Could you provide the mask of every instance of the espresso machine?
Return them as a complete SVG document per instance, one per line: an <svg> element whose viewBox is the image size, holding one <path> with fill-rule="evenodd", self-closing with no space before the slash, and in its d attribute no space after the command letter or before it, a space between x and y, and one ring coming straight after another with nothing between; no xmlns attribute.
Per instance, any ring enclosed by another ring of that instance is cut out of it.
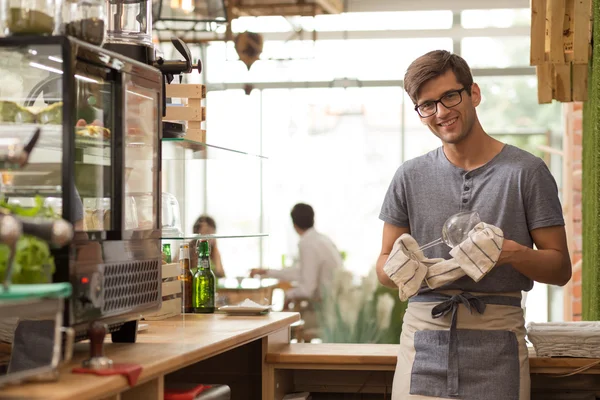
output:
<svg viewBox="0 0 600 400"><path fill-rule="evenodd" d="M191 53L188 47L181 39L174 37L170 40L179 53L183 56L184 60L166 60L161 57L157 57L152 38L152 0L107 0L106 6L107 12L107 27L105 48L140 62L154 67L161 71L164 77L163 88L163 117L166 110L166 104L165 85L171 83L176 75L180 75L184 73L191 73L194 69L201 73L202 67L200 60L195 66L192 61Z"/></svg>
<svg viewBox="0 0 600 400"><path fill-rule="evenodd" d="M142 314L158 309L161 304L161 143L165 105L165 87L179 74L200 70L200 64L193 65L189 48L180 40L174 37L173 44L184 60L166 60L157 56L152 41L152 13L150 0L106 0L106 35L102 48L71 36L17 35L0 38L0 128L0 140L17 140L24 144L40 129L39 139L27 165L19 171L1 172L0 190L5 200L26 207L34 207L41 201L54 215L72 224L74 233L70 244L51 249L56 267L52 282L70 282L74 293L65 305L63 323L75 331L76 339L86 339L91 322L99 322L107 327L114 342L136 342L138 321Z"/></svg>

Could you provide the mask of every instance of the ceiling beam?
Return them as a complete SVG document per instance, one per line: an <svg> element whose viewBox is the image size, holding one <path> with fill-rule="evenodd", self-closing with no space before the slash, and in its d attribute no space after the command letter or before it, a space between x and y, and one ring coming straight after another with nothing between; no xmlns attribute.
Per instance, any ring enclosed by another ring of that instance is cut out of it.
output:
<svg viewBox="0 0 600 400"><path fill-rule="evenodd" d="M215 91L237 89L243 90L246 85L250 84L256 89L303 89L310 88L336 88L343 87L335 80L333 81L316 81L294 82L251 82L245 83L241 82L215 83L211 83L207 84L207 91ZM535 67L513 67L511 68L473 68L472 73L475 78L480 77L503 76L535 76ZM402 87L404 81L400 80L348 80L348 87Z"/></svg>
<svg viewBox="0 0 600 400"><path fill-rule="evenodd" d="M403 0L348 0L348 8L347 12L375 12L398 11L415 11L438 10L446 10L459 11L469 9L499 9L526 8L530 8L530 0L499 0L493 1L471 0L429 0L425 1Z"/></svg>
<svg viewBox="0 0 600 400"><path fill-rule="evenodd" d="M455 26L447 29L401 30L352 31L343 32L337 31L320 31L315 34L318 41L329 40L339 40L348 39L352 40L381 39L408 39L431 38L450 38L454 40L458 40L468 37L507 37L530 36L530 27L491 28L469 29ZM290 32L269 32L261 33L265 41L313 40L313 31L303 31L298 33ZM187 35L183 34L178 36L188 43L202 43L212 41L224 40L224 34L211 33L205 32L193 32ZM158 32L159 40L168 42L171 40L172 32Z"/></svg>

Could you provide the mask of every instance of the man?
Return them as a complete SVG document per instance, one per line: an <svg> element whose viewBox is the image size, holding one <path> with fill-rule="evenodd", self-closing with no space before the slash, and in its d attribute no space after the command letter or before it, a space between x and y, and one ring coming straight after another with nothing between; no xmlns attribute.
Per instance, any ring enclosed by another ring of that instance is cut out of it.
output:
<svg viewBox="0 0 600 400"><path fill-rule="evenodd" d="M328 285L332 280L334 270L342 267L343 263L340 253L332 241L326 236L314 230L314 210L309 204L298 203L292 208L291 215L294 228L301 238L298 243L299 255L298 259L293 266L282 270L264 269L252 269L251 276L262 275L284 281L297 283L296 287L289 289L286 293L286 300L303 299L320 299L321 285Z"/></svg>
<svg viewBox="0 0 600 400"><path fill-rule="evenodd" d="M492 270L478 282L466 276L433 291L424 285L410 301L404 319L393 389L393 400L456 398L467 400L529 400L530 384L523 314L520 304L521 291L531 290L534 281L564 286L571 278L571 266L556 183L542 160L515 147L501 143L485 133L477 117L476 108L481 103L481 93L465 60L446 51L432 51L418 58L409 66L404 79L405 89L414 103L419 118L442 142L442 147L401 165L394 176L384 200L380 216L384 222L382 248L377 263L377 272L381 284L396 287L383 268L396 240L407 232L422 245L440 237L443 223L449 216L462 211L478 211L482 221L502 229L504 237L499 258ZM449 258L448 248L443 244L424 251L427 257ZM457 314L454 325L449 311Z"/></svg>

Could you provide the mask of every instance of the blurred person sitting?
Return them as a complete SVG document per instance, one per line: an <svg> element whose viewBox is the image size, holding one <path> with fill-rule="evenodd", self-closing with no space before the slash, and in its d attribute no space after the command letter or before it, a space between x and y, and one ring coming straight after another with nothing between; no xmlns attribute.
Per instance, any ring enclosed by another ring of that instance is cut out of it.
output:
<svg viewBox="0 0 600 400"><path fill-rule="evenodd" d="M333 278L334 270L343 266L343 261L340 253L331 239L314 229L314 210L309 204L297 203L290 212L294 228L300 237L298 244L299 255L293 266L281 270L271 269L255 269L251 270L251 276L260 275L265 277L274 278L287 282L296 282L295 286L285 292L286 303L296 300L310 299L312 301L319 300L321 296L321 285L328 287Z"/></svg>
<svg viewBox="0 0 600 400"><path fill-rule="evenodd" d="M207 215L201 215L195 222L193 226L193 233L197 235L214 235L216 232L216 223L214 219ZM210 259L213 272L217 278L224 278L225 276L224 270L222 264L221 258L216 239L208 239L210 246ZM197 240L192 240L190 244L190 260L192 268L196 268L198 260L197 247Z"/></svg>

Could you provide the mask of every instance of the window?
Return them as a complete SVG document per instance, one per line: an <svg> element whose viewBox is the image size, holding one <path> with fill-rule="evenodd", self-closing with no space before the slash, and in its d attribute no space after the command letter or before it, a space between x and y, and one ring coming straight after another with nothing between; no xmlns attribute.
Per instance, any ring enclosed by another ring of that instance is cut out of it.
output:
<svg viewBox="0 0 600 400"><path fill-rule="evenodd" d="M254 63L249 71L239 59L232 44L221 43L211 44L208 48L208 59L213 60L207 68L208 83L229 82L284 82L329 81L342 78L365 80L401 80L408 65L417 57L428 51L436 49L452 50L452 40L448 38L427 38L425 39L390 39L303 41L270 41L265 43L261 59Z"/></svg>
<svg viewBox="0 0 600 400"><path fill-rule="evenodd" d="M382 224L378 219L379 210L389 183L400 162L401 88L378 88L265 90L263 99L264 141L268 144L269 164L265 172L269 176L264 197L270 201L269 237L265 265L280 266L282 254L293 255L297 248L297 236L291 227L290 210L297 201L311 204L315 210L315 228L332 238L340 251L347 252L346 267L355 273L365 276L374 266L380 245Z"/></svg>
<svg viewBox="0 0 600 400"><path fill-rule="evenodd" d="M423 155L432 150L441 146L441 141L429 130L427 126L422 123L417 113L414 109L414 105L408 94L404 93L404 110L405 114L404 131L404 139L403 160L408 160Z"/></svg>
<svg viewBox="0 0 600 400"><path fill-rule="evenodd" d="M530 9L493 9L491 10L465 10L461 12L461 25L465 28L469 29L480 28L487 28L491 27L500 28L506 28L520 26L530 26L531 14Z"/></svg>
<svg viewBox="0 0 600 400"><path fill-rule="evenodd" d="M260 95L259 91L253 91L250 95L246 95L243 90L229 90L208 92L206 101L207 113L206 129L207 133L207 142L214 145L259 155L261 151L260 144Z"/></svg>
<svg viewBox="0 0 600 400"><path fill-rule="evenodd" d="M442 10L440 11L423 11L379 12L347 13L340 15L322 15L315 18L306 17L301 19L301 25L305 30L330 31L388 30L408 30L431 29L449 29L452 25L452 11Z"/></svg>
<svg viewBox="0 0 600 400"><path fill-rule="evenodd" d="M446 29L452 27L452 11L441 11L382 12L345 13L337 15L319 15L315 17L297 17L285 18L280 16L266 17L243 17L233 20L232 27L233 32L243 32L249 30L255 32L293 32L299 27L304 30L309 31L315 30L320 31L346 31L379 30Z"/></svg>
<svg viewBox="0 0 600 400"><path fill-rule="evenodd" d="M469 64L471 68L503 68L521 66L529 66L530 42L528 37L498 37L494 38L488 37L471 37L462 39L461 44L461 54Z"/></svg>
<svg viewBox="0 0 600 400"><path fill-rule="evenodd" d="M481 123L486 131L492 133L537 133L552 130L558 131L562 129L562 113L559 102L543 105L537 103L537 82L535 76L517 76L515 77L475 77L475 81L481 87L482 101L477 110Z"/></svg>

